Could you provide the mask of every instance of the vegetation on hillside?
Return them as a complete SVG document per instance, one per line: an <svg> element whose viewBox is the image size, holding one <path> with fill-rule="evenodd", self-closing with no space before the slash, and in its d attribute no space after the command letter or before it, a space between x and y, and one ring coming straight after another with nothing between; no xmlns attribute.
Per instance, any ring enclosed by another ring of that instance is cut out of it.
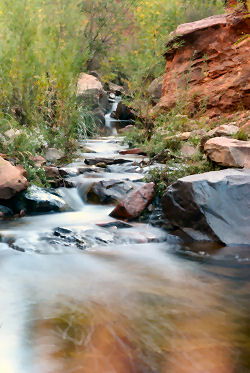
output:
<svg viewBox="0 0 250 373"><path fill-rule="evenodd" d="M43 154L44 149L49 146L61 148L71 152L74 148L74 141L80 136L90 134L95 130L93 118L88 107L76 101L76 85L79 73L96 69L101 73L104 82L111 81L127 85L133 100L144 100L141 88L163 72L164 64L162 55L169 33L180 23L197 19L222 11L222 1L218 0L149 0L16 0L0 0L0 151L26 165L30 162L30 155ZM11 128L16 134L10 142L5 133Z"/></svg>

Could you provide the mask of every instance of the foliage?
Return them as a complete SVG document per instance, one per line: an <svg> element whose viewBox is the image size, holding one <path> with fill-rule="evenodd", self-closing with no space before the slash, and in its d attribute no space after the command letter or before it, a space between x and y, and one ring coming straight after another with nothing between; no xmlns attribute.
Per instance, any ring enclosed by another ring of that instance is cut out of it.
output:
<svg viewBox="0 0 250 373"><path fill-rule="evenodd" d="M149 172L145 180L147 182L153 181L156 186L156 191L155 193L156 197L161 197L166 190L167 187L176 181L180 178L190 175L202 173L212 171L219 169L218 167L214 165L211 161L202 160L195 162L191 160L184 163L169 162L164 168L155 168Z"/></svg>
<svg viewBox="0 0 250 373"><path fill-rule="evenodd" d="M247 141L249 136L248 137L248 133L247 133L242 129L240 129L233 137L238 140Z"/></svg>
<svg viewBox="0 0 250 373"><path fill-rule="evenodd" d="M145 90L145 85L149 84L153 79L161 75L164 71L165 62L163 56L165 46L170 34L179 24L196 20L215 14L223 12L223 2L220 0L208 0L204 1L200 0L149 0L141 0L132 6L133 16L133 25L128 33L123 34L122 46L118 45L110 51L106 59L104 58L102 62L102 70L106 79L117 79L118 73L122 73L123 79L129 86L131 92L135 94L139 91L142 94ZM114 72L117 72L115 77Z"/></svg>
<svg viewBox="0 0 250 373"><path fill-rule="evenodd" d="M114 0L85 0L81 2L81 10L86 18L86 22L83 35L85 48L87 48L89 53L87 64L88 70L92 70L99 69L100 65L100 61L103 57L108 55L110 51L110 48L120 44L122 38L123 32L126 32L130 27L132 23L132 10L136 5L138 1L136 0L124 0L120 1Z"/></svg>

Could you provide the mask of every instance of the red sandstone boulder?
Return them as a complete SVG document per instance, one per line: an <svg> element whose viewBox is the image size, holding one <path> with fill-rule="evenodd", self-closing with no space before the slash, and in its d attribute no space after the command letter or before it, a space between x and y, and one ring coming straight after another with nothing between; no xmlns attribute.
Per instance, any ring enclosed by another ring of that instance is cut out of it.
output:
<svg viewBox="0 0 250 373"><path fill-rule="evenodd" d="M216 137L207 141L204 146L204 150L205 152L211 160L223 166L230 167L243 167L250 168L250 141L242 141L230 138L222 137Z"/></svg>
<svg viewBox="0 0 250 373"><path fill-rule="evenodd" d="M146 184L139 189L134 192L130 193L126 199L119 203L111 213L110 216L115 218L126 219L133 219L139 216L142 212L149 204L153 198L154 194L155 184L152 182Z"/></svg>
<svg viewBox="0 0 250 373"><path fill-rule="evenodd" d="M167 46L167 51L165 55L167 62L162 88L162 96L160 102L157 106L158 109L171 109L183 95L184 88L186 93L185 100L189 99L191 104L189 106L190 112L194 114L205 108L207 113L210 117L227 112L233 112L240 107L244 107L246 109L250 107L250 100L249 89L250 91L249 69L250 51L248 39L241 36L249 34L250 26L250 18L243 13L236 12L234 13L214 16L194 22L180 25L172 35L172 39Z"/></svg>
<svg viewBox="0 0 250 373"><path fill-rule="evenodd" d="M0 199L5 200L12 198L15 194L28 188L28 182L25 176L27 175L26 172L21 166L19 167L14 166L9 162L0 157Z"/></svg>

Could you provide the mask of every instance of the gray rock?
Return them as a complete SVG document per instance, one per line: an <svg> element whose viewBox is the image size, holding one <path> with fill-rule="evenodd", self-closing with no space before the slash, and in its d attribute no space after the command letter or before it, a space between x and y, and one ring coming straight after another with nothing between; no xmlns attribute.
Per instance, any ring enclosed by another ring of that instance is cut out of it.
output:
<svg viewBox="0 0 250 373"><path fill-rule="evenodd" d="M95 183L91 186L90 190L86 193L86 197L87 201L95 203L103 203L107 204L119 202L120 201L127 196L128 193L140 187L138 186L144 185L144 183L136 183L124 180L125 181L113 180L104 180Z"/></svg>
<svg viewBox="0 0 250 373"><path fill-rule="evenodd" d="M64 152L61 150L59 150L55 148L48 148L45 153L45 157L47 161L52 162L58 161L60 159L64 156Z"/></svg>
<svg viewBox="0 0 250 373"><path fill-rule="evenodd" d="M51 193L47 190L36 186L31 186L24 195L24 202L27 207L27 212L32 214L46 212L52 212L50 211L56 212L61 211L66 209L66 204L64 200L60 197L56 195Z"/></svg>
<svg viewBox="0 0 250 373"><path fill-rule="evenodd" d="M182 229L186 233L195 240L216 241L220 241L228 245L239 244L243 244L250 245L250 231L249 227L250 217L250 169L227 169L220 171L216 171L195 175L185 177L168 187L163 198L163 211L171 224Z"/></svg>
<svg viewBox="0 0 250 373"><path fill-rule="evenodd" d="M162 88L163 76L161 76L153 80L149 87L148 86L147 92L151 98L152 102L156 104L160 100L162 93Z"/></svg>

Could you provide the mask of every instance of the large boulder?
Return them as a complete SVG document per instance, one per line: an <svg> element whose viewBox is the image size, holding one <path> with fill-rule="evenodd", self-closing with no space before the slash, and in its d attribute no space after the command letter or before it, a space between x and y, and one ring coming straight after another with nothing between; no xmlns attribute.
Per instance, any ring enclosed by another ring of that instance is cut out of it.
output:
<svg viewBox="0 0 250 373"><path fill-rule="evenodd" d="M110 104L108 100L108 96L106 92L103 88L102 84L99 79L95 76L83 73L79 77L77 88L77 95L79 99L89 106L93 111L95 119L98 124L105 124L105 115L110 108Z"/></svg>
<svg viewBox="0 0 250 373"><path fill-rule="evenodd" d="M250 24L250 18L243 13L237 12L233 13L213 16L194 22L180 25L172 35L172 38L167 45L167 51L165 54L166 62L166 72L163 79L162 92L162 96L159 104L157 105L158 109L169 109L176 105L182 96L185 89L185 101L189 101L190 109L191 113L195 113L201 109L207 113L210 117L228 112L233 112L240 107L250 108L250 102L249 89L250 91L249 70L250 51L248 39L245 36L249 34Z"/></svg>
<svg viewBox="0 0 250 373"><path fill-rule="evenodd" d="M250 168L250 141L243 141L225 137L216 137L207 141L204 146L204 150L205 152L211 160L223 166L228 167L245 167Z"/></svg>
<svg viewBox="0 0 250 373"><path fill-rule="evenodd" d="M250 216L250 170L244 169L224 169L226 170L216 171L184 177L168 187L163 198L163 210L165 215L173 226L180 228L187 234L195 240L216 241L220 241L228 245L239 244L250 245L250 232L249 228Z"/></svg>
<svg viewBox="0 0 250 373"><path fill-rule="evenodd" d="M149 204L154 196L155 184L152 182L144 185L136 191L130 193L126 199L120 202L110 214L112 217L120 219L126 219L130 220L138 217Z"/></svg>
<svg viewBox="0 0 250 373"><path fill-rule="evenodd" d="M0 200L7 200L11 198L16 194L28 188L28 182L26 178L27 175L25 170L21 167L14 166L9 162L0 157Z"/></svg>

